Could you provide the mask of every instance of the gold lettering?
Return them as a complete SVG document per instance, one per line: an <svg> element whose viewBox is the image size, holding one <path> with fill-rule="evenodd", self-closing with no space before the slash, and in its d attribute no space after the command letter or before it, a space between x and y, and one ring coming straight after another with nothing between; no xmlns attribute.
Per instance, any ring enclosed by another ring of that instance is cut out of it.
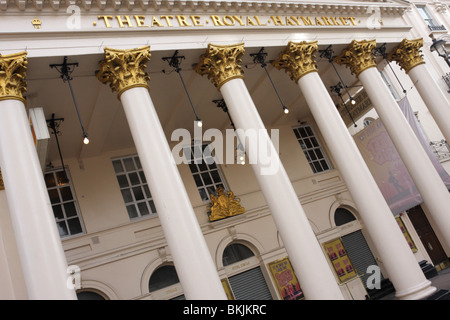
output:
<svg viewBox="0 0 450 320"><path fill-rule="evenodd" d="M271 16L272 21L273 21L275 26L281 25L285 25L284 24L281 19L280 16Z"/></svg>
<svg viewBox="0 0 450 320"><path fill-rule="evenodd" d="M193 16L192 14L190 17L194 26L202 26L204 25L200 23L200 16L196 15Z"/></svg>
<svg viewBox="0 0 450 320"><path fill-rule="evenodd" d="M348 20L347 19L346 17L340 17L340 19L342 23L342 25L347 25Z"/></svg>
<svg viewBox="0 0 450 320"><path fill-rule="evenodd" d="M351 22L355 27L357 25L355 21L355 17L348 17L348 20L349 18Z"/></svg>
<svg viewBox="0 0 450 320"><path fill-rule="evenodd" d="M109 20L112 20L113 18L112 16L108 16L104 15L106 16L98 16L98 19L103 19L106 27L109 28L111 28L111 26L109 22Z"/></svg>
<svg viewBox="0 0 450 320"><path fill-rule="evenodd" d="M323 26L324 25L322 21L317 17L315 19L315 24L318 25L322 25Z"/></svg>
<svg viewBox="0 0 450 320"><path fill-rule="evenodd" d="M302 16L299 18L301 18L305 26L312 25L313 25L313 23L310 16L306 17Z"/></svg>
<svg viewBox="0 0 450 320"><path fill-rule="evenodd" d="M167 26L172 27L172 24L170 20L174 19L173 18L173 16L170 16L164 15L159 17L161 18L159 19L165 19L167 24Z"/></svg>
<svg viewBox="0 0 450 320"><path fill-rule="evenodd" d="M334 25L340 25L340 24L336 19L338 18L334 17L331 17L331 21L332 21Z"/></svg>
<svg viewBox="0 0 450 320"><path fill-rule="evenodd" d="M292 23L291 19L295 21L296 25L301 25L300 20L299 22L298 17L292 16L290 17L286 17L286 24L289 25L287 24L291 25L295 25L295 24ZM289 18L289 23L288 21Z"/></svg>
<svg viewBox="0 0 450 320"><path fill-rule="evenodd" d="M139 15L134 15L135 21L136 19L137 27L148 27L148 25L145 25L144 22L145 16Z"/></svg>
<svg viewBox="0 0 450 320"><path fill-rule="evenodd" d="M178 21L179 25L182 26L191 26L187 21L186 17L181 15L177 15L175 16Z"/></svg>
<svg viewBox="0 0 450 320"><path fill-rule="evenodd" d="M154 16L152 17L152 21L151 25L152 27L156 25L155 24L160 27L163 27L163 24Z"/></svg>
<svg viewBox="0 0 450 320"><path fill-rule="evenodd" d="M126 21L123 21L121 16L116 16L116 18L118 21L120 27L122 28L124 27L124 23L125 23L129 26L127 27L133 27L133 25L132 24L129 16L124 16L124 17Z"/></svg>
<svg viewBox="0 0 450 320"><path fill-rule="evenodd" d="M255 26L257 24L255 22L251 20L251 17L247 16L247 25L251 25Z"/></svg>
<svg viewBox="0 0 450 320"><path fill-rule="evenodd" d="M332 25L332 24L329 18L325 16L322 16L322 19L325 25Z"/></svg>
<svg viewBox="0 0 450 320"><path fill-rule="evenodd" d="M237 22L238 20L238 23L242 26L244 26L243 18L242 16L238 17L239 16L233 16L233 17Z"/></svg>
<svg viewBox="0 0 450 320"><path fill-rule="evenodd" d="M267 24L262 24L258 16L254 16L254 17L257 22L259 26L265 26L268 24L266 23Z"/></svg>
<svg viewBox="0 0 450 320"><path fill-rule="evenodd" d="M224 26L224 24L221 20L219 16L213 15L210 16L213 21L214 25L217 26Z"/></svg>
<svg viewBox="0 0 450 320"><path fill-rule="evenodd" d="M229 26L233 26L235 23L235 22L232 16L226 15L225 17L224 15L223 21L225 25Z"/></svg>

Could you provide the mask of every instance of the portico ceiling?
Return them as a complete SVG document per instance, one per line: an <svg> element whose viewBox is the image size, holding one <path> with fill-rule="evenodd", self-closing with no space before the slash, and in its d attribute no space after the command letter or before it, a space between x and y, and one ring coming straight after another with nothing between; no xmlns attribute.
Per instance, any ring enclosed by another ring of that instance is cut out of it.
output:
<svg viewBox="0 0 450 320"><path fill-rule="evenodd" d="M64 57L29 58L27 78L28 82L27 103L28 108L42 107L48 120L54 113L56 118L65 118L60 127L61 135L58 135L64 159L92 157L108 151L135 147L121 103L108 86L103 84L96 78L95 73L102 55L68 56L68 63L79 63L72 74L73 79L71 83L75 95L81 118L90 140L88 145L83 145L81 128L68 84L62 80L57 70L50 68L50 64L61 64ZM242 63L246 85L266 127L273 128L288 124L292 125L310 117L309 110L298 87L285 72L275 69L269 62L277 57L284 47L264 48L268 54L266 58L267 68L278 92L285 105L290 109L290 113L285 115L277 95L266 73L260 64L254 63L250 54L258 52L260 48L247 48ZM149 83L151 97L163 128L170 144L172 131L180 127L193 132L195 117L179 76L162 58L173 56L174 50L152 52L151 60L146 65L151 79ZM193 104L197 113L204 123L203 130L214 128L221 130L232 128L228 117L212 100L223 99L220 93L207 78L196 73L193 68L205 50L195 50L181 51L177 54L185 57L181 64L181 73ZM317 56L318 68L327 89L339 82L338 77L327 60ZM59 156L54 136L51 135L47 161L58 162ZM356 80L345 67L337 66L346 84L351 86ZM333 47L338 52L343 49L344 45Z"/></svg>

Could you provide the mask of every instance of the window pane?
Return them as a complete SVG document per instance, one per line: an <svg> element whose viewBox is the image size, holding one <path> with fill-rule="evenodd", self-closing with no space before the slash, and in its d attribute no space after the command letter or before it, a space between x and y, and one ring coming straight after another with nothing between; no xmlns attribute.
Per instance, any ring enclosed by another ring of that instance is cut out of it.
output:
<svg viewBox="0 0 450 320"><path fill-rule="evenodd" d="M140 181L137 173L135 172L131 173L130 172L129 177L131 185L136 185L140 184Z"/></svg>
<svg viewBox="0 0 450 320"><path fill-rule="evenodd" d="M133 202L134 200L132 196L131 191L128 189L123 189L125 190L121 190L123 198L125 203Z"/></svg>
<svg viewBox="0 0 450 320"><path fill-rule="evenodd" d="M209 200L209 198L205 189L201 188L202 189L199 189L200 196L203 201L205 201Z"/></svg>
<svg viewBox="0 0 450 320"><path fill-rule="evenodd" d="M47 188L56 186L56 183L55 178L53 173L47 173L49 174L45 174L45 181Z"/></svg>
<svg viewBox="0 0 450 320"><path fill-rule="evenodd" d="M138 214L136 208L134 204L126 206L128 214L130 218L134 218L138 217Z"/></svg>
<svg viewBox="0 0 450 320"><path fill-rule="evenodd" d="M147 183L144 172L142 170L141 172L140 170L139 175L141 179L142 183Z"/></svg>
<svg viewBox="0 0 450 320"><path fill-rule="evenodd" d="M153 201L149 201L149 203L151 210L152 213L156 213L156 211L157 213L156 208Z"/></svg>
<svg viewBox="0 0 450 320"><path fill-rule="evenodd" d="M134 163L133 159L131 158L127 158L123 159L123 160L125 167L125 169L128 171L134 171L136 169Z"/></svg>
<svg viewBox="0 0 450 320"><path fill-rule="evenodd" d="M193 163L189 163L189 166L192 173L196 173L198 171L197 166L197 165Z"/></svg>
<svg viewBox="0 0 450 320"><path fill-rule="evenodd" d="M203 186L203 183L200 177L200 175L195 175L193 176L195 181L195 182L197 186L198 187Z"/></svg>
<svg viewBox="0 0 450 320"><path fill-rule="evenodd" d="M69 202L64 204L64 208L66 215L66 217L72 217L77 215L76 209L74 204L73 202Z"/></svg>
<svg viewBox="0 0 450 320"><path fill-rule="evenodd" d="M205 184L206 185L212 184L212 180L208 172L204 173L202 173L202 177Z"/></svg>
<svg viewBox="0 0 450 320"><path fill-rule="evenodd" d="M62 210L61 205L54 205L56 206L52 206L53 211L54 215L57 220L65 218L64 217L64 215Z"/></svg>
<svg viewBox="0 0 450 320"><path fill-rule="evenodd" d="M69 230L71 235L77 234L82 232L82 228L80 223L79 220L79 219L74 218L72 219L67 220L69 226Z"/></svg>
<svg viewBox="0 0 450 320"><path fill-rule="evenodd" d="M143 186L146 198L151 198L151 194L148 186L146 185Z"/></svg>
<svg viewBox="0 0 450 320"><path fill-rule="evenodd" d="M113 166L116 173L120 173L124 171L122 164L120 160L117 160L113 161Z"/></svg>
<svg viewBox="0 0 450 320"><path fill-rule="evenodd" d="M64 188L60 188L61 196L63 201L68 201L73 200L72 192L71 191L70 187L62 187Z"/></svg>
<svg viewBox="0 0 450 320"><path fill-rule="evenodd" d="M135 197L136 202L137 201L142 200L144 199L144 195L143 191L141 187L136 187L134 188L133 189L133 193Z"/></svg>
<svg viewBox="0 0 450 320"><path fill-rule="evenodd" d="M62 222L57 222L57 226L59 233L61 237L64 236L68 235L69 234L67 229L65 221L60 221Z"/></svg>
<svg viewBox="0 0 450 320"><path fill-rule="evenodd" d="M142 202L138 203L138 205L139 211L141 215L145 215L149 214L149 210L146 203L145 202Z"/></svg>
<svg viewBox="0 0 450 320"><path fill-rule="evenodd" d="M58 190L56 189L50 189L52 190L48 190L49 195L50 199L50 200L52 204L61 202L60 199L58 192Z"/></svg>
<svg viewBox="0 0 450 320"><path fill-rule="evenodd" d="M216 183L220 183L221 181L220 175L219 175L218 171L215 170L210 172L214 182Z"/></svg>
<svg viewBox="0 0 450 320"><path fill-rule="evenodd" d="M126 175L121 175L117 176L117 178L119 185L120 188L128 187L129 185Z"/></svg>
<svg viewBox="0 0 450 320"><path fill-rule="evenodd" d="M137 167L138 169L142 169L142 168L139 157L135 157L134 159Z"/></svg>

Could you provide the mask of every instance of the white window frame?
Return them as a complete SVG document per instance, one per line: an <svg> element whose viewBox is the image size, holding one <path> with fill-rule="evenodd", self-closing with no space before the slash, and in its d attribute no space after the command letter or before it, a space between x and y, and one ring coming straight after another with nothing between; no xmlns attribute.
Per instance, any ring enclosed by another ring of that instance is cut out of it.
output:
<svg viewBox="0 0 450 320"><path fill-rule="evenodd" d="M331 170L333 168L327 154L321 144L318 137L315 133L314 129L311 125L307 124L302 125L293 127L294 133L299 143L314 174L316 174ZM307 135L302 136L302 128Z"/></svg>
<svg viewBox="0 0 450 320"><path fill-rule="evenodd" d="M127 212L130 220L134 220L142 218L153 217L157 216L157 213L150 190L141 165L139 157L136 155L130 155L112 158L111 161Z"/></svg>
<svg viewBox="0 0 450 320"><path fill-rule="evenodd" d="M81 213L71 180L68 168L60 168L46 171L44 174L44 178L55 218L56 225L61 238L64 239L84 234L86 233ZM76 233L72 233L69 223L69 221L77 220L80 225L81 231ZM58 173L66 173L67 181L63 183L58 183ZM50 184L51 180L48 179L51 174L54 179L55 184ZM63 235L64 230L60 226L64 225L68 233ZM70 195L66 192L70 191Z"/></svg>

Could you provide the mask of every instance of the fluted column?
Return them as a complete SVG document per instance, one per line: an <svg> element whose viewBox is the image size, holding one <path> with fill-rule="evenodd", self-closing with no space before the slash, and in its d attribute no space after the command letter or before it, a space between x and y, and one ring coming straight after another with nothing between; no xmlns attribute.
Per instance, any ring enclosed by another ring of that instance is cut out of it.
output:
<svg viewBox="0 0 450 320"><path fill-rule="evenodd" d="M96 77L103 83L109 83L112 90L117 93L125 112L134 141L157 211L174 263L181 284L187 299L193 300L226 299L225 293L209 251L182 181L148 90L148 76L145 63L150 59L150 47L136 49L120 50L105 48L105 58L100 64L100 70Z"/></svg>
<svg viewBox="0 0 450 320"><path fill-rule="evenodd" d="M412 40L405 39L389 53L388 58L391 61L396 61L401 67L408 74L428 108L430 112L444 136L446 141L450 142L450 104L444 93L440 90L438 85L427 69L421 50L423 46L423 38Z"/></svg>
<svg viewBox="0 0 450 320"><path fill-rule="evenodd" d="M270 155L269 168L258 153L255 145L245 145L247 155L255 174L291 261L307 299L344 299L341 292L303 209L272 142L244 83L242 70L239 64L244 53L244 48L243 44L224 46L209 44L207 51L201 58L195 69L199 74L208 76L221 93L226 103L229 112L237 129L237 133L241 141L245 141L244 132L252 132L258 135L258 146L266 146Z"/></svg>
<svg viewBox="0 0 450 320"><path fill-rule="evenodd" d="M289 72L290 77L300 88L325 141L357 207L365 228L369 234L396 289L397 297L405 299L419 299L429 294L435 290L425 278L403 236L399 229L390 209L376 183L324 85L319 76L315 60L315 54L317 50L317 42L289 42L288 46L273 63L275 67Z"/></svg>
<svg viewBox="0 0 450 320"><path fill-rule="evenodd" d="M364 87L387 131L429 210L447 245L450 246L450 195L445 185L406 119L377 70L373 53L376 43L372 41L353 41L335 60L339 63L348 66L359 79Z"/></svg>
<svg viewBox="0 0 450 320"><path fill-rule="evenodd" d="M26 80L27 61L26 52L16 54L6 55L0 55L0 164L13 227L29 299L76 299L75 291L67 287L67 263L62 246L37 153L35 148L25 107L25 101L23 94L26 90Z"/></svg>

